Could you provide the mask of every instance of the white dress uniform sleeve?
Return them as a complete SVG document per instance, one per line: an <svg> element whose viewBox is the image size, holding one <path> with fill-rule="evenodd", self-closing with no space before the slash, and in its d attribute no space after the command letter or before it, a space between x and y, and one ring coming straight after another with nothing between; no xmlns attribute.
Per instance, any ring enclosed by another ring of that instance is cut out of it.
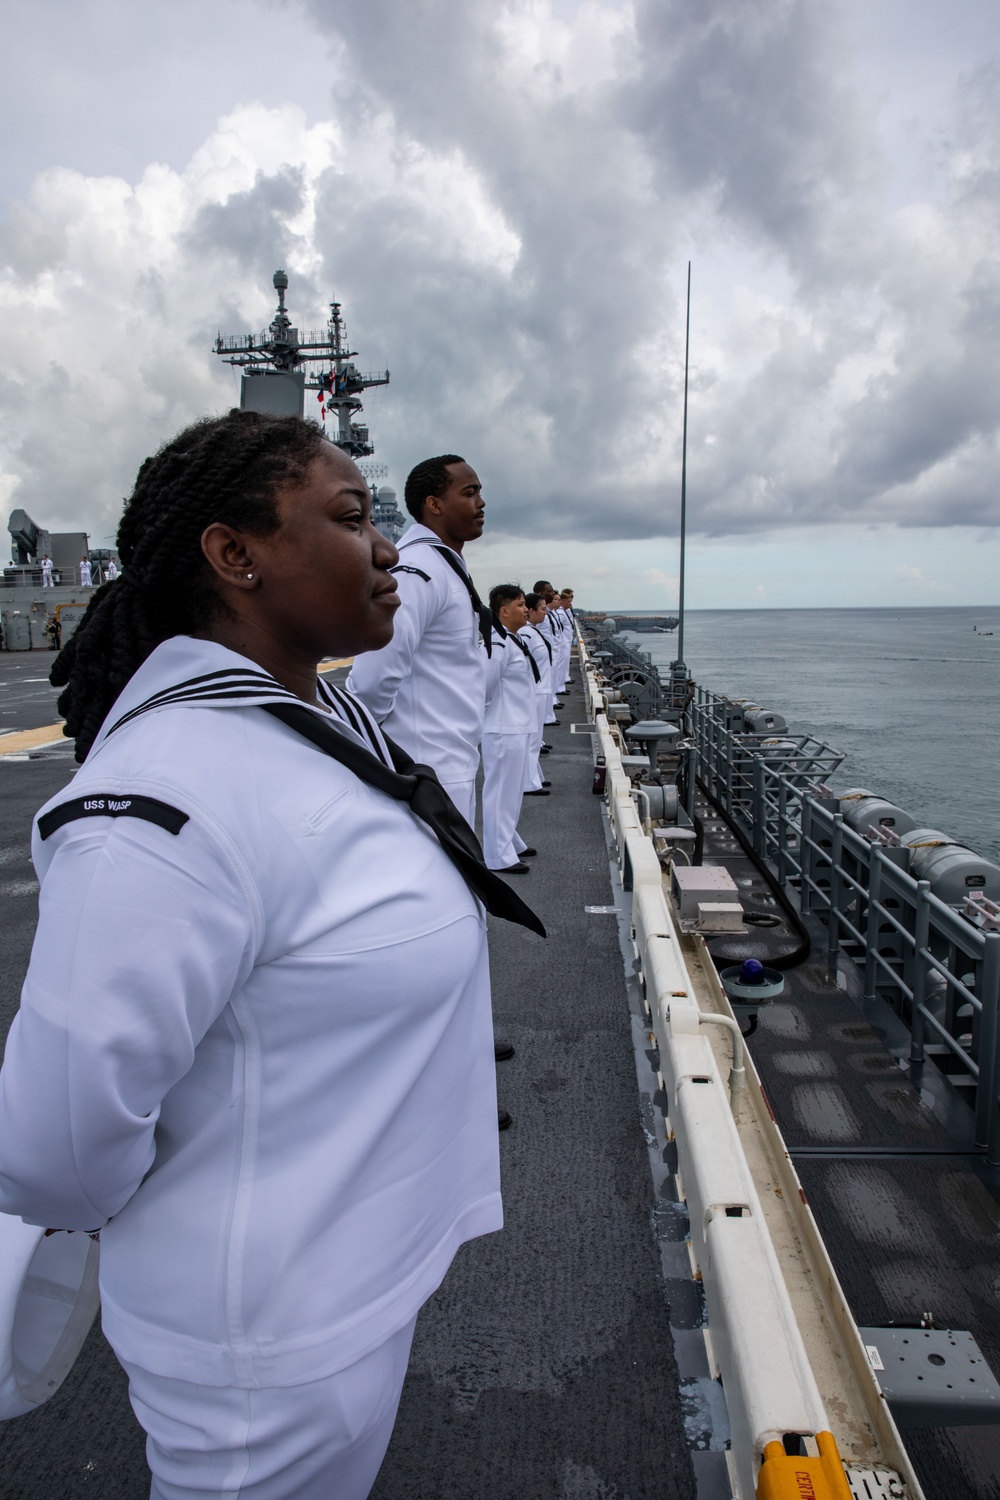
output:
<svg viewBox="0 0 1000 1500"><path fill-rule="evenodd" d="M393 710L400 683L411 674L415 654L441 603L439 588L434 579L427 581L416 574L401 572L396 575L400 604L396 612L392 640L377 652L366 653L357 658L352 666L346 686L366 704L380 725Z"/></svg>
<svg viewBox="0 0 1000 1500"><path fill-rule="evenodd" d="M512 649L494 632L492 640L492 651L486 661L485 684L485 701L488 715L489 706L493 702L509 660Z"/></svg>
<svg viewBox="0 0 1000 1500"><path fill-rule="evenodd" d="M36 839L36 867L47 864L42 877L39 922L19 1012L10 1031L0 1083L0 1209L46 1227L94 1230L118 1213L139 1187L154 1160L154 1135L163 1097L191 1069L196 1046L253 967L259 927L254 889L241 865L191 817L177 836L137 819L82 818L49 835L55 851Z"/></svg>

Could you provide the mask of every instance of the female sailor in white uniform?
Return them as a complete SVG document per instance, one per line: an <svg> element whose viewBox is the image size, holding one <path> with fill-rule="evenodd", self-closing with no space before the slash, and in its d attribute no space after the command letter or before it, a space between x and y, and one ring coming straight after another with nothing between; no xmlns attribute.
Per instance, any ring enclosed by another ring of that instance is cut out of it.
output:
<svg viewBox="0 0 1000 1500"><path fill-rule="evenodd" d="M490 593L490 606L494 616L493 656L498 664L488 678L482 752L484 775L482 799L483 819L483 846L487 867L506 873L527 873L529 867L521 857L527 847L516 829L521 810L530 747L536 728L535 684L538 675L527 646L515 634L528 620L523 590L515 584L497 585Z"/></svg>
<svg viewBox="0 0 1000 1500"><path fill-rule="evenodd" d="M41 886L38 935L0 1079L0 1208L37 1225L101 1232L103 1329L129 1375L132 1404L147 1433L154 1496L164 1500L360 1500L369 1493L391 1433L416 1315L463 1241L502 1226L484 901L495 911L514 893L482 869L474 839L430 773L398 753L355 699L317 679L316 661L384 646L393 631L396 550L372 528L368 487L354 466L312 423L239 411L191 427L142 466L118 534L123 576L100 589L52 672L82 770L38 815L33 850ZM499 912L540 927L520 902Z"/></svg>
<svg viewBox="0 0 1000 1500"><path fill-rule="evenodd" d="M533 592L524 596L528 612L528 621L519 632L519 636L530 652L538 674L534 686L536 722L530 745L524 785L525 792L542 789L544 779L541 768L540 755L544 733L544 725L552 696L553 650L551 643L540 627L546 615L545 600L538 594Z"/></svg>

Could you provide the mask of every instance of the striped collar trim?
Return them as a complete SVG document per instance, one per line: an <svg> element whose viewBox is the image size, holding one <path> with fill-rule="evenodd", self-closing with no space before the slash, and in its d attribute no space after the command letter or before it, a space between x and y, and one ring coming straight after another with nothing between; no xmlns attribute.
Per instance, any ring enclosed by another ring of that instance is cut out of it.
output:
<svg viewBox="0 0 1000 1500"><path fill-rule="evenodd" d="M210 706L254 707L277 702L289 702L322 712L320 705L309 705L266 672L245 668L230 668L186 679L151 695L117 720L101 737L104 742L117 731L146 713L175 705L204 704ZM387 766L392 767L392 761L379 726L365 706L353 695L319 678L318 689L323 705L331 710L335 727L354 735Z"/></svg>

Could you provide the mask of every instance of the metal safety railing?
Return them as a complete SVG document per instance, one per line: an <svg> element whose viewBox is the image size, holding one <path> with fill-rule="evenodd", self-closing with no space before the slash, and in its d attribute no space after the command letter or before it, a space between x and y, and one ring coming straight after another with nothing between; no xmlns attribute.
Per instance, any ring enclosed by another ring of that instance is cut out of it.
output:
<svg viewBox="0 0 1000 1500"><path fill-rule="evenodd" d="M663 874L653 841L644 827L622 759L620 736L608 717L608 696L580 642L588 715L594 721L598 762L604 766L608 812L622 889L629 892L633 943L638 973L657 1050L665 1110L689 1212L692 1258L704 1288L713 1355L718 1364L732 1430L730 1477L737 1500L801 1496L805 1480L817 1496L839 1497L847 1491L844 1468L831 1427L843 1421L829 1418L769 1227L768 1215L744 1149L739 1122L741 1111L751 1108L771 1134L783 1192L802 1218L801 1233L815 1231L789 1157L764 1100L759 1079L734 1036L731 1069L721 1068L709 1036L720 1022L731 1033L739 1028L720 1012L704 1008L704 983L693 977L664 890ZM907 1484L894 1492L922 1496L884 1402L880 1400L860 1338L831 1266L817 1238L818 1285L828 1300L828 1329L836 1328L843 1365L854 1371L859 1391L867 1391L866 1431L877 1433L880 1452ZM786 1457L788 1434L813 1434L821 1457L791 1460ZM872 1493L855 1488L849 1463L850 1494ZM828 1480L818 1473L824 1462L830 1467Z"/></svg>
<svg viewBox="0 0 1000 1500"><path fill-rule="evenodd" d="M781 886L797 889L801 909L826 925L826 969L833 976L845 958L862 970L865 1000L885 999L910 1031L910 1062L921 1065L930 1056L973 1105L975 1145L986 1149L988 1162L1000 1164L1000 931L984 930L933 893L930 883L908 873L909 850L876 843L845 823L839 800L826 783L845 757L813 736L766 736L742 734L730 726L740 710L731 701L700 687L689 709L702 786L746 837L757 857L767 862Z"/></svg>

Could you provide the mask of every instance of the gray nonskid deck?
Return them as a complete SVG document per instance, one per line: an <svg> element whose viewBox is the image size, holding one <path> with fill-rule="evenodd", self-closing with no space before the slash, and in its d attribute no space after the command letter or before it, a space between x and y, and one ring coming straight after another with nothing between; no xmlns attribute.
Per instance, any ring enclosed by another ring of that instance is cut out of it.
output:
<svg viewBox="0 0 1000 1500"><path fill-rule="evenodd" d="M42 650L0 653L0 733L33 728L58 722L59 717L56 705L60 690L53 688L48 681L48 674L57 652Z"/></svg>

